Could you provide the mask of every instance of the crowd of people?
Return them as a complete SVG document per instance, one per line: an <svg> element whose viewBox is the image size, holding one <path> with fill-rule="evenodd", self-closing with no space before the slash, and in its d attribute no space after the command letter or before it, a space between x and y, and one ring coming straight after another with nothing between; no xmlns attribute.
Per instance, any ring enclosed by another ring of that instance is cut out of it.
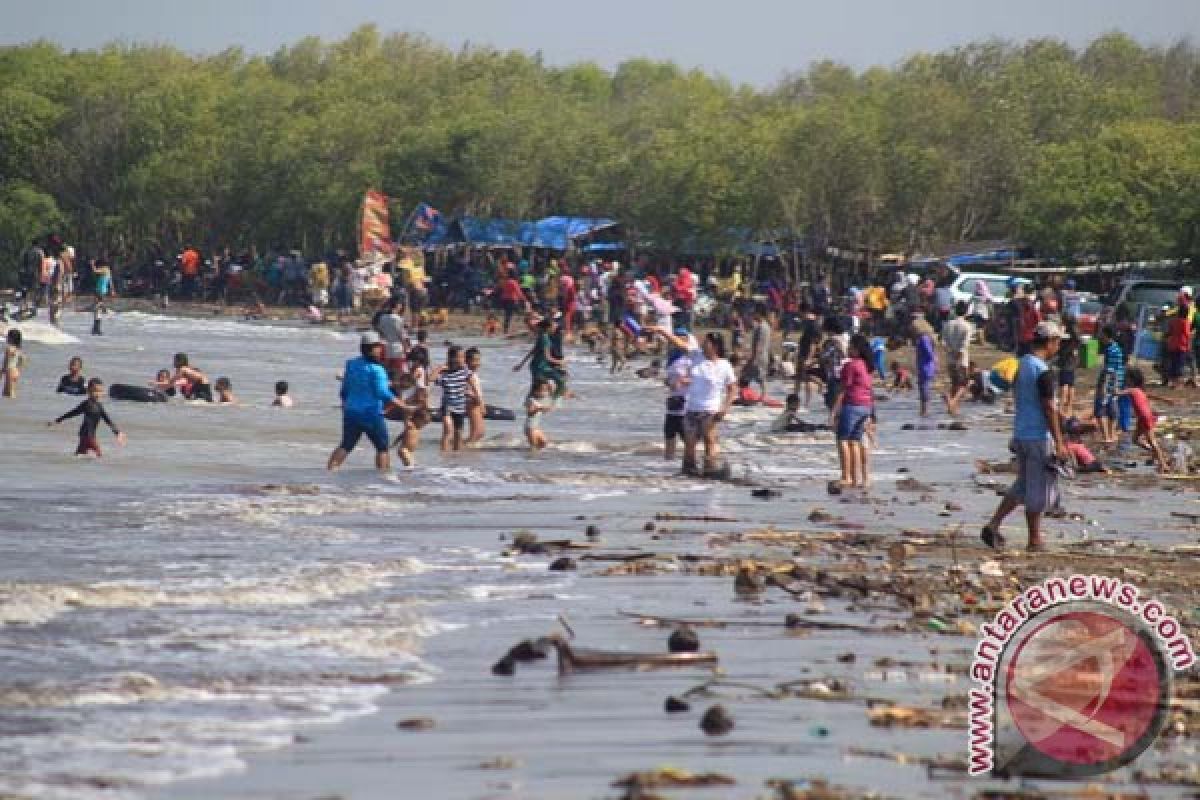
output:
<svg viewBox="0 0 1200 800"><path fill-rule="evenodd" d="M1001 523L1014 508L1024 504L1031 548L1041 547L1040 517L1057 506L1057 477L1071 470L1106 470L1084 439L1095 434L1094 446L1108 449L1126 441L1144 448L1163 473L1172 466L1155 432L1157 417L1151 405L1172 400L1147 393L1147 373L1129 365L1133 331L1127 314L1098 330L1100 363L1090 413L1077 414L1077 376L1085 343L1078 326L1080 294L1070 280L1051 279L1041 286L1013 277L1003 298L993 296L986 281L977 281L968 300L956 299L950 287L954 272L942 266L923 276L900 273L836 291L824 276L805 286L768 280L753 285L735 268L732 280L712 280L684 266L662 271L601 260L546 259L538 263L500 254L483 284L490 298L481 333L485 336L531 337L532 345L514 369L529 369L529 387L522 405L526 442L535 451L550 444L544 421L570 397L569 345L582 341L616 373L641 356L650 361L636 373L665 384L664 455L690 476L729 477L721 456L721 426L734 405L766 405L782 411L771 429L781 432L833 431L840 474L829 491L864 488L870 484L870 452L879 440L875 388L915 392L919 417L933 414L936 386L948 414L957 418L965 401L1012 402L1016 481L981 536L988 545L1002 546ZM443 363L434 366L427 344L426 285L414 264L384 263L380 271L405 278L381 283L380 307L341 376L343 434L327 465L336 470L365 434L376 451L376 467L388 470L393 446L403 464L413 465L422 429L433 421L441 425L440 449L451 452L482 441L490 408L484 396L481 350L450 345ZM279 256L268 272L280 293L297 292L297 302L323 301L352 310L356 268L347 262L331 279L320 263L305 264L297 254ZM1161 318L1163 355L1157 367L1169 387L1196 382L1193 297L1186 287ZM32 306L60 304L74 282L73 251L56 237L32 245L26 265ZM161 393L214 402L236 403L228 378L213 382L182 353L150 384ZM61 419L83 416L79 452L99 454L97 426L110 421L99 402L104 384L83 378L82 363L74 359L59 388L87 399ZM3 396L15 396L22 366L21 333L15 326L8 332L3 361ZM88 263L98 307L112 294L111 267L102 259ZM185 295L199 274L200 253L189 247L179 257ZM989 340L1002 354L991 366L979 368L971 350ZM286 381L276 385L276 406L292 405ZM770 391L771 378L791 387L782 399ZM818 423L810 414L818 396L827 416ZM392 443L386 421L402 422L402 433ZM705 296L716 296L716 308L697 314Z"/></svg>

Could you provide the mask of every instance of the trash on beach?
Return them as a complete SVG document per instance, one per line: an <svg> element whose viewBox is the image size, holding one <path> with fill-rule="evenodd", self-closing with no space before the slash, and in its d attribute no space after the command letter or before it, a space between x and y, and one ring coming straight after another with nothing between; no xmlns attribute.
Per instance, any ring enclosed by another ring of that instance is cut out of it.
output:
<svg viewBox="0 0 1200 800"><path fill-rule="evenodd" d="M434 719L430 717L416 717L398 721L396 724L397 729L412 731L422 731L431 730L436 727L436 723Z"/></svg>
<svg viewBox="0 0 1200 800"><path fill-rule="evenodd" d="M700 645L699 638L694 629L687 625L682 625L674 630L668 639L668 650L673 653L696 652L700 650Z"/></svg>
<svg viewBox="0 0 1200 800"><path fill-rule="evenodd" d="M651 771L632 773L615 781L611 785L617 788L636 788L647 789L670 788L700 788L736 785L736 781L730 777L716 772L692 773L676 767L661 767Z"/></svg>
<svg viewBox="0 0 1200 800"><path fill-rule="evenodd" d="M725 708L719 704L711 707L705 712L699 723L700 728L709 736L717 736L724 735L732 731L735 726L733 718Z"/></svg>
<svg viewBox="0 0 1200 800"><path fill-rule="evenodd" d="M775 791L775 800L865 800L879 797L878 793L861 792L830 784L821 778L803 782L805 786L793 780L772 779L768 781L766 785Z"/></svg>
<svg viewBox="0 0 1200 800"><path fill-rule="evenodd" d="M664 703L664 710L668 713L683 713L690 710L690 705L685 701L673 696L668 696Z"/></svg>
<svg viewBox="0 0 1200 800"><path fill-rule="evenodd" d="M655 520L660 521L682 521L705 522L738 522L736 518L722 516L704 515L684 515L665 512L655 513Z"/></svg>
<svg viewBox="0 0 1200 800"><path fill-rule="evenodd" d="M643 653L572 647L562 636L552 635L541 640L554 647L558 658L559 673L608 669L630 669L641 670L678 667L715 666L719 661L715 652Z"/></svg>
<svg viewBox="0 0 1200 800"><path fill-rule="evenodd" d="M870 725L878 727L928 728L966 728L966 716L964 712L917 708L899 705L881 704L867 709L867 715Z"/></svg>

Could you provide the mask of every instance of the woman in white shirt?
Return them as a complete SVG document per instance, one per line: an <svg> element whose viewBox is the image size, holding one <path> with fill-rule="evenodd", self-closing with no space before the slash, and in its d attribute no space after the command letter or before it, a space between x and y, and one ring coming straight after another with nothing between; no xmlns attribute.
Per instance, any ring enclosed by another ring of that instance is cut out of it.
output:
<svg viewBox="0 0 1200 800"><path fill-rule="evenodd" d="M735 372L725 357L726 352L724 338L717 332L709 332L698 349L692 336L678 336L665 328L653 328L654 332L666 339L671 345L689 351L690 366L684 379L686 386L684 413L684 474L698 475L696 456L697 445L703 439L705 453L704 474L710 475L718 472L719 443L718 428L736 396L737 380Z"/></svg>

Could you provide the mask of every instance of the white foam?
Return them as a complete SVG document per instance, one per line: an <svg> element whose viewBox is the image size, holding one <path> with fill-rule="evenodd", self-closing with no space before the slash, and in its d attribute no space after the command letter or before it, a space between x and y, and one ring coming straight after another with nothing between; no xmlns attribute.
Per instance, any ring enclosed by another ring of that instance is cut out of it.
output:
<svg viewBox="0 0 1200 800"><path fill-rule="evenodd" d="M349 562L327 566L284 569L271 574L241 579L171 578L154 582L102 582L75 586L38 583L0 583L0 623L32 625L42 624L73 608L94 609L173 607L231 607L244 608L301 606L380 588L396 577L424 572L425 564L415 559L399 559L375 563Z"/></svg>
<svg viewBox="0 0 1200 800"><path fill-rule="evenodd" d="M55 326L43 322L31 321L25 321L12 324L8 327L3 329L2 334L6 336L9 329L15 328L21 331L23 343L34 342L41 344L58 345L79 343L79 339Z"/></svg>

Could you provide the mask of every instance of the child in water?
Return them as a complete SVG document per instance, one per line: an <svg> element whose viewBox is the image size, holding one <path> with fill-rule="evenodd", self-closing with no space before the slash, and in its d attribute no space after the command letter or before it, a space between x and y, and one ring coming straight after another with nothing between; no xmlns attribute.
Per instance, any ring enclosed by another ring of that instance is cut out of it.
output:
<svg viewBox="0 0 1200 800"><path fill-rule="evenodd" d="M534 451L542 449L547 446L548 440L541 427L541 415L553 410L553 400L549 380L542 378L537 378L534 383L525 402L526 420L524 429L530 449Z"/></svg>
<svg viewBox="0 0 1200 800"><path fill-rule="evenodd" d="M176 386L176 382L172 379L170 371L165 369L161 369L156 373L155 380L149 384L152 388L163 393L168 397L174 397L177 391Z"/></svg>
<svg viewBox="0 0 1200 800"><path fill-rule="evenodd" d="M414 454L419 443L421 429L430 422L430 416L427 408L423 406L408 406L404 420L404 429L398 441L397 455L405 466L410 467L415 464Z"/></svg>
<svg viewBox="0 0 1200 800"><path fill-rule="evenodd" d="M293 400L289 393L289 385L287 381L278 381L275 385L275 396L272 407L291 408L293 405Z"/></svg>
<svg viewBox="0 0 1200 800"><path fill-rule="evenodd" d="M217 402L221 404L238 404L237 399L233 393L232 384L228 377L219 377L215 384L215 388L217 395Z"/></svg>
<svg viewBox="0 0 1200 800"><path fill-rule="evenodd" d="M486 408L480 374L482 363L481 353L478 348L471 347L466 352L466 363L471 375L467 382L467 399L468 433L466 444L473 444L482 440L486 432L485 421Z"/></svg>
<svg viewBox="0 0 1200 800"><path fill-rule="evenodd" d="M1124 396L1130 399L1136 423L1133 439L1135 444L1147 450L1153 455L1158 471L1163 474L1168 471L1167 459L1155 436L1156 416L1150 405L1150 396L1144 391L1145 377L1140 368L1132 367L1126 371L1126 388L1118 392L1118 396Z"/></svg>
<svg viewBox="0 0 1200 800"><path fill-rule="evenodd" d="M177 353L172 361L176 371L172 378L176 384L181 386L182 395L190 400L201 400L214 403L211 386L205 373L190 365L187 353Z"/></svg>
<svg viewBox="0 0 1200 800"><path fill-rule="evenodd" d="M20 329L12 328L7 333L2 369L3 375L3 384L2 397L15 398L21 370L24 362L24 357L21 350L22 336Z"/></svg>
<svg viewBox="0 0 1200 800"><path fill-rule="evenodd" d="M76 452L76 456L83 456L91 452L99 458L101 453L96 436L100 422L105 422L116 437L118 444L122 445L126 442L124 434L118 430L107 414L101 402L104 391L104 383L99 379L94 378L87 382L87 398L73 409L47 424L53 426L75 416L82 416L83 420L79 431L79 441Z"/></svg>
<svg viewBox="0 0 1200 800"><path fill-rule="evenodd" d="M76 356L70 359L68 366L68 373L61 377L56 392L70 395L81 396L87 394L86 383L83 373L83 362L80 357Z"/></svg>

